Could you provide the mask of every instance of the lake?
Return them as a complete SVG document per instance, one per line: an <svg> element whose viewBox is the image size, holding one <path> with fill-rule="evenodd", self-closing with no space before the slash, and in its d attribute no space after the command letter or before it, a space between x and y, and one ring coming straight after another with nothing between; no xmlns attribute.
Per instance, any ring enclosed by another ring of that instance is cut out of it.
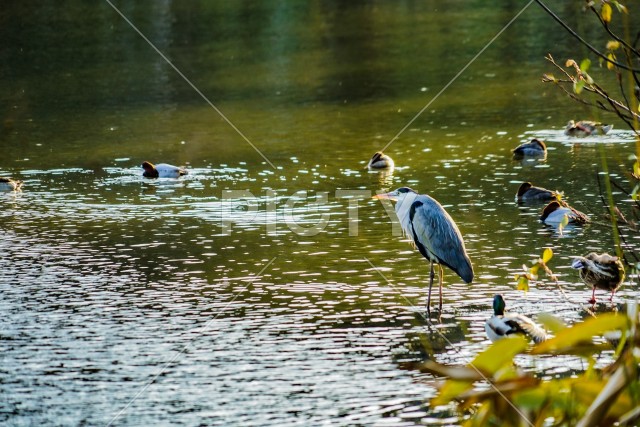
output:
<svg viewBox="0 0 640 427"><path fill-rule="evenodd" d="M464 365L490 344L483 331L494 293L504 294L508 309L532 316L546 310L570 323L583 319L590 290L570 267L572 256L615 250L598 184L604 158L614 180L625 188L636 143L621 121L573 102L556 87L541 82L542 74L556 71L543 57L550 52L559 63L588 54L535 4L513 1L282 2L162 1L7 3L0 14L2 38L0 80L2 103L0 174L25 181L22 193L0 193L0 286L3 323L0 332L0 421L6 425L449 425L459 423L453 407L429 407L437 381L432 376L405 368L405 362L428 360ZM429 326L424 317L430 266L399 232L393 215L372 195L407 185L440 201L459 225L476 273L470 286L445 267L442 319ZM565 192L565 199L592 218L592 224L560 233L538 222L542 205L517 206L513 198L522 181ZM554 249L550 265L567 297L545 276L526 293L517 290L514 275L538 258L545 247ZM585 366L579 358L521 358L518 363L545 376L566 375ZM600 119L614 124L614 132L604 137L575 140L562 134L569 119ZM574 5L565 4L555 11L586 36L604 45L606 39ZM546 140L549 151L545 161L512 161L511 149L534 136ZM140 164L145 160L186 166L189 174L179 179L143 179ZM366 171L372 153L383 148L397 163L392 174ZM618 305L638 297L634 283L627 281L613 299ZM591 73L606 84L616 84L594 59ZM623 191L613 189L622 208L631 206ZM638 235L629 232L627 250L638 248ZM597 311L612 309L601 290Z"/></svg>

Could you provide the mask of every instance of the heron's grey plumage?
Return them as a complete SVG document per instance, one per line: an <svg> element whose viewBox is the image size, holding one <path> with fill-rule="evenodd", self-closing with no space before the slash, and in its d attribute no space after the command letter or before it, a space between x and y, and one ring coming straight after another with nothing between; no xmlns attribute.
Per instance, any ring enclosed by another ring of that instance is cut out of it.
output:
<svg viewBox="0 0 640 427"><path fill-rule="evenodd" d="M442 265L449 267L466 282L470 283L473 279L473 267L467 254L462 236L455 222L440 204L430 196L422 195L407 187L402 187L385 194L378 194L375 198L396 200L395 210L401 224L404 234L409 237L419 251L430 263L430 269L429 292L427 302L427 309L429 313L431 293L434 276L434 264L438 265L439 272L440 308L442 308L442 288L443 272Z"/></svg>
<svg viewBox="0 0 640 427"><path fill-rule="evenodd" d="M405 231L412 239L424 257L439 264L445 265L455 272L467 283L473 282L473 270L470 259L466 254L466 250L462 236L456 224L439 202L427 195L417 195L409 209L409 221L411 228Z"/></svg>

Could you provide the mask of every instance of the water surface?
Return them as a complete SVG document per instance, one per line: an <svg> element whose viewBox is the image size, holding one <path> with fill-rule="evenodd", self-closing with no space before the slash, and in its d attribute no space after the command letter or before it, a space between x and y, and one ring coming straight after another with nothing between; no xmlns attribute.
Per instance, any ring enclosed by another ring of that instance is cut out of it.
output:
<svg viewBox="0 0 640 427"><path fill-rule="evenodd" d="M561 134L568 119L592 118L592 114L539 80L551 68L542 57L551 51L557 59L585 54L539 10L532 5L440 97L433 98L523 7L522 2L308 2L162 2L115 4L245 137L240 135L106 3L28 6L11 1L2 13L0 95L4 101L0 173L25 181L23 193L0 195L0 283L2 299L0 418L4 424L125 425L173 424L244 425L408 425L457 423L452 408L430 408L427 401L436 393L434 377L404 368L404 362L432 359L445 363L465 363L489 345L483 329L494 293L503 293L510 309L530 315L549 310L570 323L582 318L589 291L570 267L571 255L613 250L610 227L604 217L597 181L604 156L614 179L624 185L635 143L619 122L610 137L575 141ZM385 208L370 195L406 184L439 200L459 224L475 267L476 281L468 286L446 269L442 322L430 328L423 318L429 264L395 231ZM513 195L523 180L563 192L571 204L593 217L592 225L559 233L538 223L541 206L516 206ZM570 301L547 279L526 293L516 291L513 276L548 248L555 250L551 265ZM522 358L520 365L550 375L563 375L584 365L574 358ZM144 160L185 165L190 173L182 179L142 180L139 164ZM388 143L429 103L429 107L386 149L398 165L390 176L364 170L370 155ZM550 149L546 161L514 162L509 150L531 137L545 138ZM617 304L636 297L637 290L628 283L616 295ZM563 6L566 19L579 26L570 6ZM635 249L638 237L629 234L626 242ZM627 196L618 190L614 196L624 204Z"/></svg>

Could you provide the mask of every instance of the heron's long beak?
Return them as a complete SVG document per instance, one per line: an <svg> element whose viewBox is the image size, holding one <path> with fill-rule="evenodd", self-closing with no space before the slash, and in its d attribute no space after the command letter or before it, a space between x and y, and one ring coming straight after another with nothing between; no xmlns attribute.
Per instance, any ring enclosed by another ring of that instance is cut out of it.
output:
<svg viewBox="0 0 640 427"><path fill-rule="evenodd" d="M396 196L398 195L393 192L388 192L390 193L382 193L374 195L372 198L377 199L386 199L395 201L398 197Z"/></svg>

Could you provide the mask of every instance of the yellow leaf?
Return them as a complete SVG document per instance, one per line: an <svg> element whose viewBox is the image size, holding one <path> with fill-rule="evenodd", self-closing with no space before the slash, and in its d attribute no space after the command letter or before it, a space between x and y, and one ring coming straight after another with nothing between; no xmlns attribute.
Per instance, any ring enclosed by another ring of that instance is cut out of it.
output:
<svg viewBox="0 0 640 427"><path fill-rule="evenodd" d="M546 248L543 253L542 259L545 264L553 257L553 252L551 248Z"/></svg>
<svg viewBox="0 0 640 427"><path fill-rule="evenodd" d="M607 313L601 315L596 318L590 318L583 322L575 325L570 328L566 328L558 332L554 338L543 342L534 347L531 353L538 354L552 352L574 346L585 341L591 342L593 336L598 336L608 331L624 329L626 330L627 322L626 316L613 313Z"/></svg>
<svg viewBox="0 0 640 427"><path fill-rule="evenodd" d="M607 50L615 50L619 48L620 46L620 42L613 40L611 40L607 42L606 47Z"/></svg>
<svg viewBox="0 0 640 427"><path fill-rule="evenodd" d="M560 228L564 228L568 225L569 221L569 219L567 215L565 214L560 222Z"/></svg>
<svg viewBox="0 0 640 427"><path fill-rule="evenodd" d="M568 59L565 64L566 67L576 66L577 65L576 61L572 59Z"/></svg>
<svg viewBox="0 0 640 427"><path fill-rule="evenodd" d="M612 13L612 9L610 5L607 3L603 3L601 11L601 16L604 22L608 23L611 22Z"/></svg>
<svg viewBox="0 0 640 427"><path fill-rule="evenodd" d="M615 61L616 59L615 55L612 54L614 53L608 53L607 56L608 61L607 62L607 67L609 70L613 70L615 66L612 61Z"/></svg>
<svg viewBox="0 0 640 427"><path fill-rule="evenodd" d="M450 380L445 381L441 387L437 396L430 401L431 405L435 407L436 406L445 405L456 398L457 396L471 388L474 382L453 380L449 379Z"/></svg>
<svg viewBox="0 0 640 427"><path fill-rule="evenodd" d="M532 266L529 271L531 275L536 276L538 272L540 265L538 264L536 264Z"/></svg>
<svg viewBox="0 0 640 427"><path fill-rule="evenodd" d="M519 335L498 340L484 351L477 355L475 359L469 364L489 376L493 376L495 373L506 365L510 366L512 362L513 357L527 348L529 339Z"/></svg>
<svg viewBox="0 0 640 427"><path fill-rule="evenodd" d="M542 312L537 315L537 320L548 330L554 333L556 333L563 329L567 327L565 323L560 319L546 312Z"/></svg>

